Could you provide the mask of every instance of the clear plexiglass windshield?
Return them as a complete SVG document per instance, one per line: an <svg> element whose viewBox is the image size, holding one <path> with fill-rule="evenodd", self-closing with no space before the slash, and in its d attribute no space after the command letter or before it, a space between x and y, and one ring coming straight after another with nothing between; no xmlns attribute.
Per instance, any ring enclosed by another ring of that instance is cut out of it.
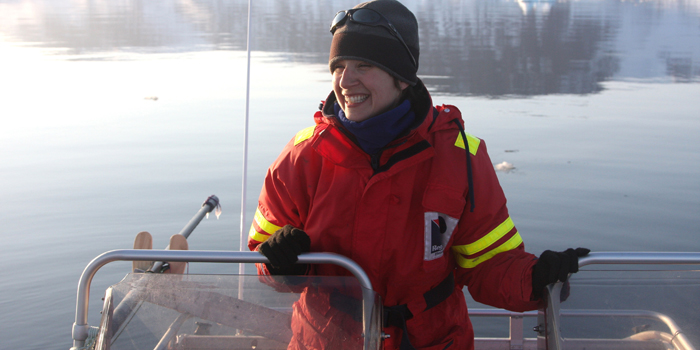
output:
<svg viewBox="0 0 700 350"><path fill-rule="evenodd" d="M571 276L569 289L564 288L556 325L549 324L549 327L556 327L560 332L559 342L561 349L697 349L700 342L700 271L684 268L673 270L629 270L617 269L581 271Z"/></svg>
<svg viewBox="0 0 700 350"><path fill-rule="evenodd" d="M376 349L380 347L380 300L373 291L364 290L354 277L278 277L266 280L257 276L145 274L128 274L121 282L107 289L99 333L96 342L97 349L287 349L290 342L317 341L330 348L355 349ZM364 336L366 326L368 337Z"/></svg>

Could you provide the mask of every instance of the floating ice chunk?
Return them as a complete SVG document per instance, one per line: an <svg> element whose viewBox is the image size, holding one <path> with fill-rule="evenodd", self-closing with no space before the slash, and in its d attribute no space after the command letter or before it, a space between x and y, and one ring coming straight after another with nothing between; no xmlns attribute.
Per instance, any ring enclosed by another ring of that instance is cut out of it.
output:
<svg viewBox="0 0 700 350"><path fill-rule="evenodd" d="M494 166L496 171L509 172L515 168L512 164L505 161L504 161L501 163L497 164Z"/></svg>

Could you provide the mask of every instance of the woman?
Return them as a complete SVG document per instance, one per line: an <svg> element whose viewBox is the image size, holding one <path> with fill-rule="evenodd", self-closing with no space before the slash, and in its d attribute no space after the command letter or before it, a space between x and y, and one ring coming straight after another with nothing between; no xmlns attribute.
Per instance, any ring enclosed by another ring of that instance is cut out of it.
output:
<svg viewBox="0 0 700 350"><path fill-rule="evenodd" d="M433 106L429 93L417 75L419 52L417 20L409 10L395 0L375 0L337 14L331 25L332 40L329 63L334 88L314 117L316 125L301 131L287 145L267 173L249 239L249 247L265 255L271 263L258 266L259 274L267 275L348 275L342 268L327 265L309 266L294 263L301 252L335 252L353 259L365 270L385 306L386 334L385 349L472 349L474 337L462 289L466 285L475 300L497 307L517 311L536 309L543 289L549 283L566 280L568 273L578 271L577 259L589 251L581 248L559 253L548 251L538 258L524 251L523 242L508 213L505 198L488 155L484 141L465 133L460 112L455 106ZM294 336L290 349L331 349L349 347L350 343L324 340L325 326L312 322L319 310L337 320L334 324L350 327L348 317L333 304L333 298L324 298L308 290L295 306L295 316L307 320L293 326Z"/></svg>

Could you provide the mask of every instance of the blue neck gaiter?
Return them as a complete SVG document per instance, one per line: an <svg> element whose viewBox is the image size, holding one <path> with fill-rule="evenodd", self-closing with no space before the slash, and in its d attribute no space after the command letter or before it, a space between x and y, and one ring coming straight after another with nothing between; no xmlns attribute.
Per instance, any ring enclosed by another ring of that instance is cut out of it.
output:
<svg viewBox="0 0 700 350"><path fill-rule="evenodd" d="M336 117L348 131L354 135L362 149L370 155L374 155L412 125L415 119L415 115L411 108L411 102L407 99L397 107L384 113L360 122L348 120L337 102L333 105Z"/></svg>

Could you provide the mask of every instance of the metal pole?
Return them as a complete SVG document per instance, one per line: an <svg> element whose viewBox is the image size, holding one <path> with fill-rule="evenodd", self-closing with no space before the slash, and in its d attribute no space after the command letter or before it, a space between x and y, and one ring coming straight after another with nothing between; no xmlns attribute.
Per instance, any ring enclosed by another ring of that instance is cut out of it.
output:
<svg viewBox="0 0 700 350"><path fill-rule="evenodd" d="M250 87L251 55L251 28L252 6L252 0L248 0L247 30L247 60L246 93L245 113L244 132L244 144L241 189L241 208L239 230L239 251L246 251L246 236L245 232L246 222L247 181L248 147L249 121ZM243 283L239 279L238 290L238 298L243 301ZM245 268L244 264L239 264L239 275L245 275Z"/></svg>
<svg viewBox="0 0 700 350"><path fill-rule="evenodd" d="M217 196L211 194L205 201L202 206L192 219L188 223L178 234L188 238L189 236L207 214L219 206L219 200ZM152 272L160 272L164 263L163 261L155 261L152 267L147 271ZM169 249L169 244L165 249Z"/></svg>
<svg viewBox="0 0 700 350"><path fill-rule="evenodd" d="M245 234L246 220L247 183L248 144L249 115L250 95L250 82L251 60L251 24L252 0L248 0L247 47L247 68L246 91L245 119L244 132L244 145L242 179L241 202L240 229L240 234L239 251L246 251L246 239L247 235ZM239 274L243 275L245 272L244 265L240 264L239 267ZM239 287L239 299L242 291Z"/></svg>
<svg viewBox="0 0 700 350"><path fill-rule="evenodd" d="M579 267L595 264L684 264L700 264L700 252L593 252L583 257L579 258Z"/></svg>
<svg viewBox="0 0 700 350"><path fill-rule="evenodd" d="M201 208L198 212L182 230L178 234L182 235L186 238L190 237L189 236L198 225L205 216L220 205L219 200L216 195L211 195L206 199Z"/></svg>

